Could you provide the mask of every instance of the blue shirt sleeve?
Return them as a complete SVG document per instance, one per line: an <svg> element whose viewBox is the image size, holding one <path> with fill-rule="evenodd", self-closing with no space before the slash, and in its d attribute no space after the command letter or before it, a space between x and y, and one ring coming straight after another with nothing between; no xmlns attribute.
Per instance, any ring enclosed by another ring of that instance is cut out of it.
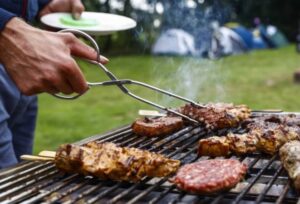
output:
<svg viewBox="0 0 300 204"><path fill-rule="evenodd" d="M38 0L39 10L41 10L52 0Z"/></svg>
<svg viewBox="0 0 300 204"><path fill-rule="evenodd" d="M16 16L16 15L4 9L0 8L0 33L3 30L7 22L12 18Z"/></svg>

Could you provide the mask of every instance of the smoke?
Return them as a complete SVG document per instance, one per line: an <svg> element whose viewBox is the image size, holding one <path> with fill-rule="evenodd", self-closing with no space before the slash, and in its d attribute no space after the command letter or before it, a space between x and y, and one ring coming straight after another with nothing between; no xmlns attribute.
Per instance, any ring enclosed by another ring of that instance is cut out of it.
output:
<svg viewBox="0 0 300 204"><path fill-rule="evenodd" d="M221 71L222 67L222 60L217 61L204 59L188 58L167 58L163 64L157 65L154 71L154 76L161 80L157 82L157 86L161 87L176 94L180 95L198 102L203 103L211 101L222 101L225 99L224 80L226 79L226 75L224 71ZM176 102L170 97L164 96L156 98L162 103L165 104L179 105L178 101ZM166 72L163 66L167 68L172 70ZM163 71L165 76L161 76Z"/></svg>
<svg viewBox="0 0 300 204"><path fill-rule="evenodd" d="M164 9L163 8L161 31L163 31L174 28L181 29L187 32L193 36L195 41L195 47L199 54L198 56L180 58L168 57L164 58L163 63L159 63L155 66L154 75L161 79L157 84L158 86L177 94L201 103L220 101L224 101L226 97L224 87L224 82L226 78L226 70L222 70L222 60L215 61L215 60L204 59L211 47L212 32L211 23L218 21L221 25L230 20L233 11L231 5L215 0L213 1L176 1L176 3L169 3L172 1L161 1ZM178 105L172 98L165 96L163 97L157 97L160 103ZM169 71L163 70L164 69L169 69ZM161 75L166 72L165 76Z"/></svg>

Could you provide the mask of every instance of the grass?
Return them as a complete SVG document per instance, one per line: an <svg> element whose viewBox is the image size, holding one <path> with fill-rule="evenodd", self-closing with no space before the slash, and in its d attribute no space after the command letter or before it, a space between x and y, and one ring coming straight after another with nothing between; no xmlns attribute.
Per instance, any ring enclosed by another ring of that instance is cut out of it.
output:
<svg viewBox="0 0 300 204"><path fill-rule="evenodd" d="M251 52L244 55L227 57L220 60L214 61L193 58L138 56L128 56L110 57L108 68L121 78L128 78L146 82L151 84L177 93L201 102L220 101L248 104L252 109L282 109L286 111L300 111L300 85L293 83L293 72L300 67L300 59L293 46L289 46L278 50L268 50ZM134 100L123 94L115 87L92 87L90 91L80 98L73 101L60 100L46 94L39 95L39 111L35 145L35 153L44 149L55 150L59 144L77 141L86 137L107 131L132 122L136 118L138 109L151 109L151 107ZM168 106L178 106L180 103L139 87L129 86L134 92L150 99ZM80 62L88 80L106 80L105 75L96 68Z"/></svg>

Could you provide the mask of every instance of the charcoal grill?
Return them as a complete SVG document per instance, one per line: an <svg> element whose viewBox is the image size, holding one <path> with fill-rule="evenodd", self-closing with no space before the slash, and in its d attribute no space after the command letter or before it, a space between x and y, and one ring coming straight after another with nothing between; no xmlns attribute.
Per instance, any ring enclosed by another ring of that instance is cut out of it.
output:
<svg viewBox="0 0 300 204"><path fill-rule="evenodd" d="M291 186L287 174L281 165L279 161L278 155L270 156L258 153L254 153L243 157L234 157L248 164L249 168L247 175L236 187L228 192L208 195L196 195L180 191L172 184L168 182L168 178L145 178L139 183L118 182L112 181L105 181L90 177L85 177L75 174L70 175L59 172L51 162L45 162L29 161L23 162L14 167L0 171L0 202L5 203L121 203L233 203L297 203L298 196ZM171 158L181 160L182 164L188 163L203 159L207 159L207 157L197 157L196 152L198 139L214 134L223 134L229 131L242 132L242 129L223 130L216 132L208 132L202 128L189 126L171 135L158 138L150 138L138 136L133 134L129 125L101 135L89 137L75 144L83 144L90 141L113 142L122 146L135 147L161 153Z"/></svg>

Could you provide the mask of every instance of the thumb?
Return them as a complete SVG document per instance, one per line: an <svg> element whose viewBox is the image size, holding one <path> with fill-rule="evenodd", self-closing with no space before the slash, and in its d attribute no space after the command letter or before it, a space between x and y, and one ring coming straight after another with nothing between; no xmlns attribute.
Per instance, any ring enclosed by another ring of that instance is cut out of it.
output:
<svg viewBox="0 0 300 204"><path fill-rule="evenodd" d="M81 1L82 0L73 0L72 3L72 12L73 18L77 20L80 19L81 14L84 10L85 9Z"/></svg>
<svg viewBox="0 0 300 204"><path fill-rule="evenodd" d="M51 8L48 6L46 6L46 7L42 9L39 13L39 17L41 17L47 14L51 13Z"/></svg>

